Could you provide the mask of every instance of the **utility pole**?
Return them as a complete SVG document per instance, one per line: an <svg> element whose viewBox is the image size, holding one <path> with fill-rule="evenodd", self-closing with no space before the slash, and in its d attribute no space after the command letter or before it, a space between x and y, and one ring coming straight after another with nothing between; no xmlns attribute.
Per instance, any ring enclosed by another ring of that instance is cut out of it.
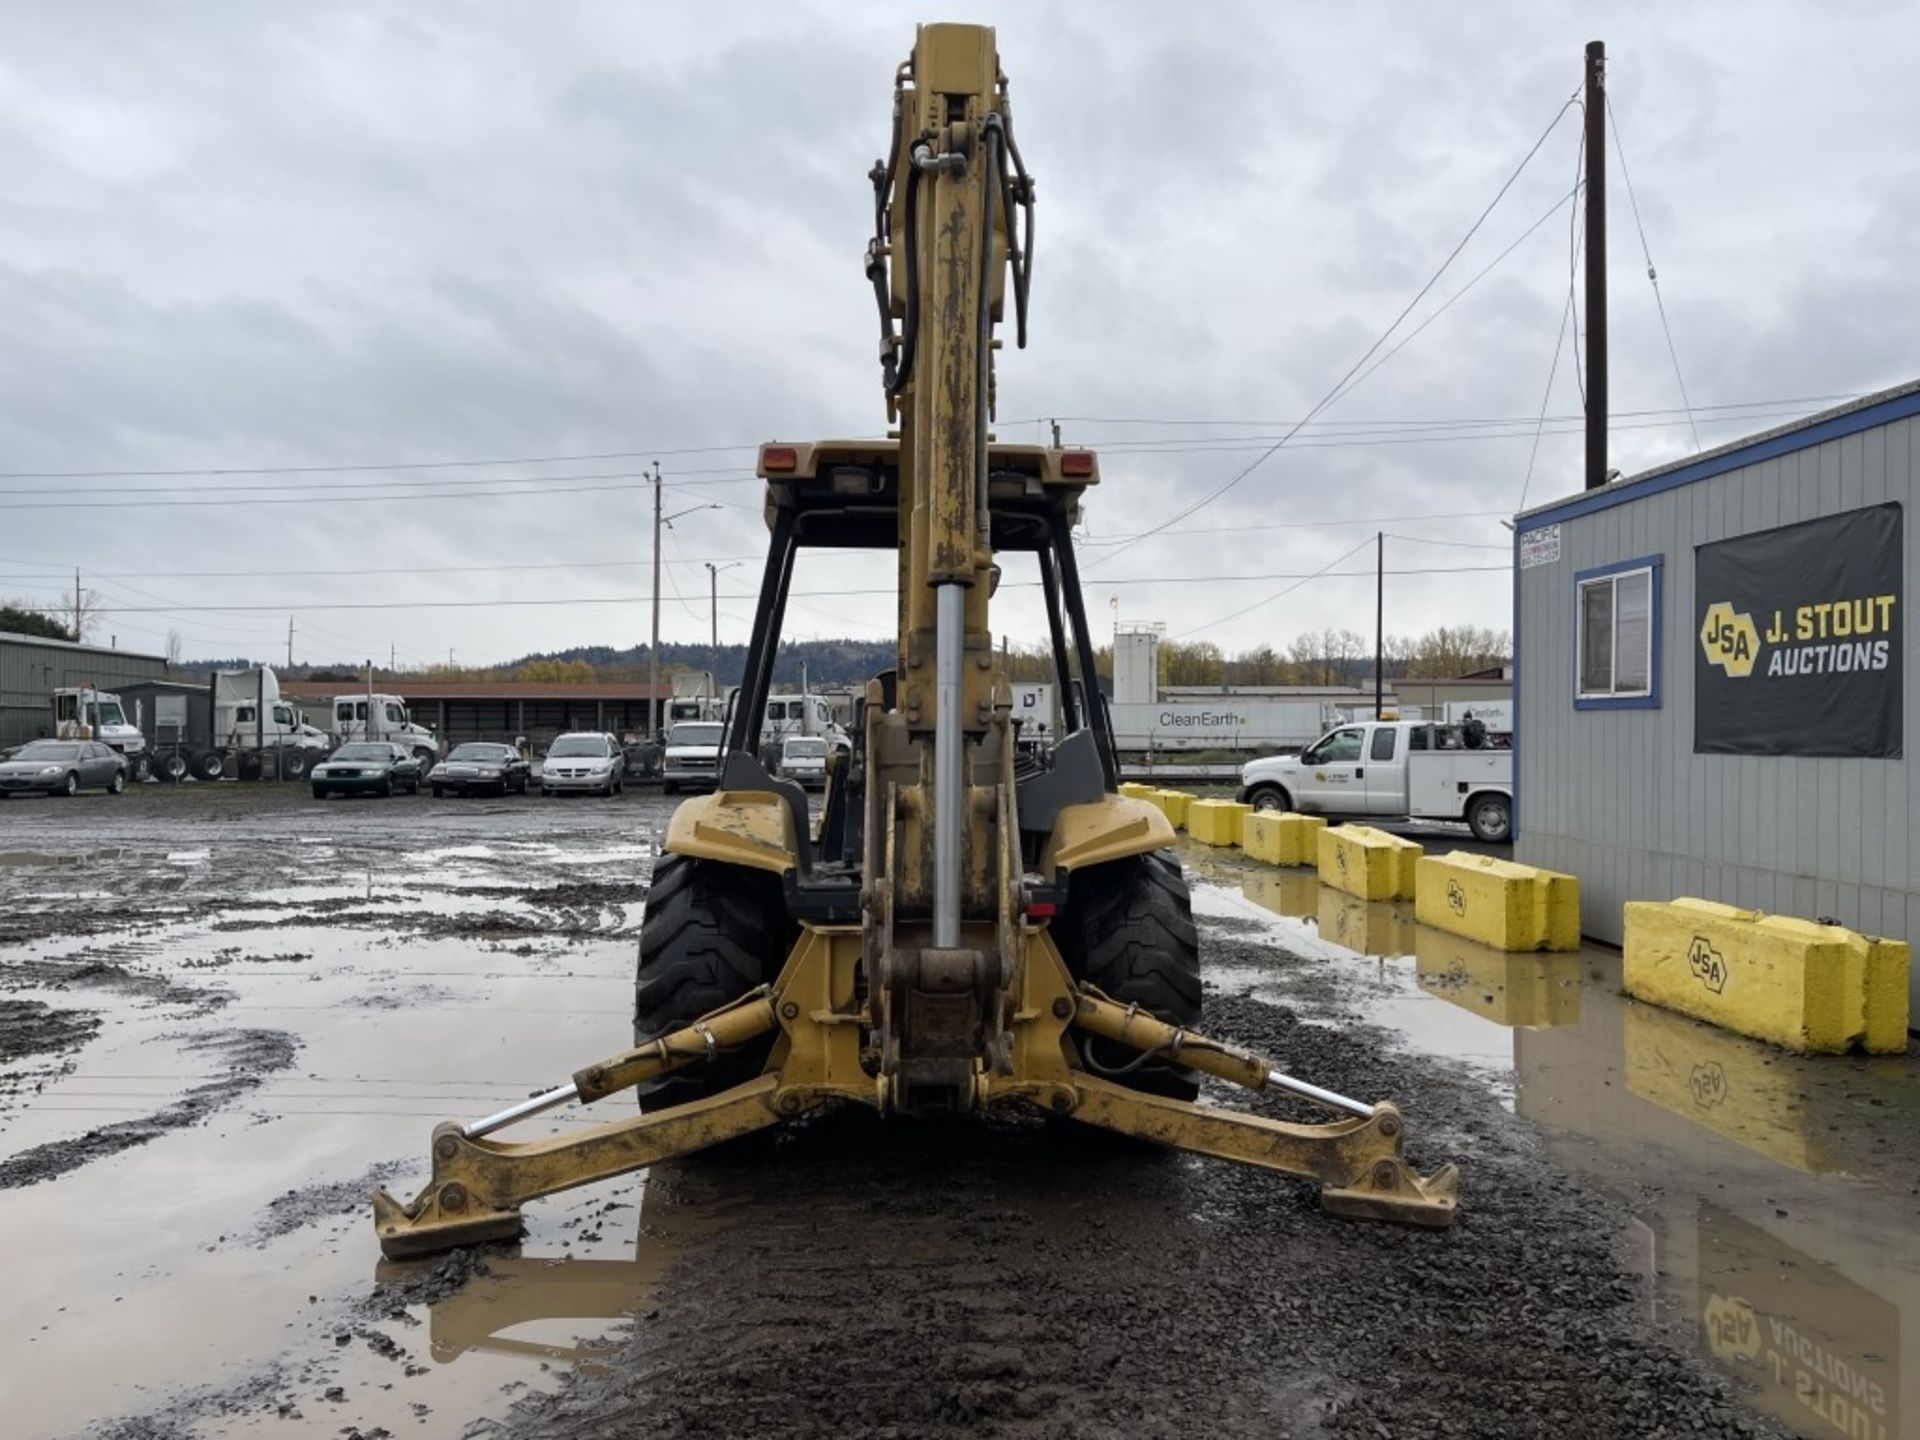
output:
<svg viewBox="0 0 1920 1440"><path fill-rule="evenodd" d="M397 643L390 641L390 664L389 669L390 677L397 673Z"/></svg>
<svg viewBox="0 0 1920 1440"><path fill-rule="evenodd" d="M76 565L75 574L73 620L73 638L76 643L82 641L82 597L80 569Z"/></svg>
<svg viewBox="0 0 1920 1440"><path fill-rule="evenodd" d="M1586 399L1586 490L1604 487L1608 476L1608 326L1605 169L1606 102L1604 41L1589 42L1585 54L1585 159L1586 183L1585 278L1588 341Z"/></svg>
<svg viewBox="0 0 1920 1440"><path fill-rule="evenodd" d="M652 608L650 650L649 712L651 737L657 741L660 737L659 673L661 553L662 531L662 484L660 466L656 459L652 468L653 504L652 555Z"/></svg>
<svg viewBox="0 0 1920 1440"><path fill-rule="evenodd" d="M286 665L290 670L293 663L294 625L294 617L290 615L288 625Z"/></svg>
<svg viewBox="0 0 1920 1440"><path fill-rule="evenodd" d="M717 626L717 577L720 567L713 562L705 562L710 574L711 640L712 653L710 662L709 699L713 699L717 694L717 675L720 656Z"/></svg>
<svg viewBox="0 0 1920 1440"><path fill-rule="evenodd" d="M1375 659L1375 721L1380 719L1383 706L1384 680L1384 532L1376 532L1376 636Z"/></svg>

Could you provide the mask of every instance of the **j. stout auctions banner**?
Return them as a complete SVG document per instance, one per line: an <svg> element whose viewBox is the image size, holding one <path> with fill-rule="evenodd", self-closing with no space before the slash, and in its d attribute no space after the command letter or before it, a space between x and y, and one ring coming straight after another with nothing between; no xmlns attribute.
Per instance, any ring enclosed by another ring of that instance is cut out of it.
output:
<svg viewBox="0 0 1920 1440"><path fill-rule="evenodd" d="M1705 753L1898 758L1902 752L1902 509L1888 503L1701 546L1696 549L1697 634L1695 751Z"/></svg>

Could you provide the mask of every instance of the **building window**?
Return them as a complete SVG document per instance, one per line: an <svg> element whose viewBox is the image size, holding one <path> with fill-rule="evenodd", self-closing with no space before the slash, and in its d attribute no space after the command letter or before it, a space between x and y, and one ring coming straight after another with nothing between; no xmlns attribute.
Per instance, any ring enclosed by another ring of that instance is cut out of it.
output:
<svg viewBox="0 0 1920 1440"><path fill-rule="evenodd" d="M1659 704L1661 577L1663 558L1655 555L1576 574L1575 657L1575 708L1657 708Z"/></svg>

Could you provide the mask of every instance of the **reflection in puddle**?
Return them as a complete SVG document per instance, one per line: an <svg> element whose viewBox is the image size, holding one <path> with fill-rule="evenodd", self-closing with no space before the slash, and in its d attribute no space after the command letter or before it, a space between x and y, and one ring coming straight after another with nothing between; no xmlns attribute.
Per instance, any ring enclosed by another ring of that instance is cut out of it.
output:
<svg viewBox="0 0 1920 1440"><path fill-rule="evenodd" d="M1270 869L1210 854L1185 854L1201 915L1269 917L1273 962L1248 963L1242 947L1231 966L1209 968L1214 983L1284 999L1284 970L1298 957L1335 962L1349 979L1352 1004L1420 1050L1495 1066L1494 1085L1512 1085L1515 1110L1540 1128L1559 1163L1633 1209L1621 1242L1649 1278L1655 1318L1685 1324L1707 1356L1741 1385L1749 1403L1809 1440L1898 1440L1902 1414L1920 1414L1920 1355L1920 1243L1915 1242L1914 1177L1920 1170L1916 1057L1798 1057L1623 996L1618 952L1592 947L1575 954L1508 954L1414 924L1409 906L1360 900L1319 886L1313 872Z"/></svg>
<svg viewBox="0 0 1920 1440"><path fill-rule="evenodd" d="M644 1313L661 1289L688 1241L727 1227L732 1209L714 1189L713 1176L670 1163L640 1174L640 1203L631 1260L506 1256L489 1260L487 1273L428 1307L430 1353L435 1363L448 1364L469 1353L518 1356L591 1368L603 1366L618 1344L608 1338L608 1322ZM409 1262L380 1261L375 1277L384 1281L404 1273ZM621 1224L630 1223L631 1208L621 1203Z"/></svg>
<svg viewBox="0 0 1920 1440"><path fill-rule="evenodd" d="M1748 1223L1703 1199L1697 1210L1698 1300L1702 1340L1718 1363L1753 1387L1756 1405L1805 1435L1890 1440L1900 1435L1900 1313L1880 1295L1841 1276L1760 1226Z"/></svg>
<svg viewBox="0 0 1920 1440"><path fill-rule="evenodd" d="M1415 926L1413 938L1417 981L1423 990L1505 1027L1550 1027L1574 1023L1580 1014L1581 966L1578 954L1505 953L1426 927Z"/></svg>

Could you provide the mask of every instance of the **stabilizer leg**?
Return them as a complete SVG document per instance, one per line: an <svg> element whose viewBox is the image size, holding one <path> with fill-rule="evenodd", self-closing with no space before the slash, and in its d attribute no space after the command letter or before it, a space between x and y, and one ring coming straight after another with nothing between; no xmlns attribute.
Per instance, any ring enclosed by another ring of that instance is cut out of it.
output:
<svg viewBox="0 0 1920 1440"><path fill-rule="evenodd" d="M1404 1120L1392 1103L1364 1103L1289 1076L1266 1056L1178 1027L1072 981L1050 942L1041 937L1030 946L1024 1012L1029 1030L1022 1045L1023 1083L998 1087L1001 1094L1023 1091L1031 1101L1084 1122L1168 1146L1271 1169L1320 1182L1322 1208L1331 1214L1442 1228L1452 1224L1458 1208L1458 1171L1450 1164L1423 1178L1403 1160ZM1071 1027L1257 1091L1279 1089L1342 1114L1344 1119L1317 1125L1295 1123L1143 1093L1087 1071L1065 1032Z"/></svg>
<svg viewBox="0 0 1920 1440"><path fill-rule="evenodd" d="M808 927L772 987L763 987L685 1027L575 1073L571 1082L472 1124L443 1123L432 1134L433 1177L409 1205L382 1190L373 1197L375 1227L385 1256L396 1259L484 1241L515 1238L522 1229L517 1207L532 1199L614 1176L715 1145L803 1113L834 1097L878 1104L877 1092L860 1066L858 1017L852 999L861 938L858 927ZM778 1032L768 1070L754 1079L712 1096L535 1141L514 1143L487 1138L501 1128L568 1103L595 1101L752 1041L770 1031Z"/></svg>
<svg viewBox="0 0 1920 1440"><path fill-rule="evenodd" d="M776 1123L783 1117L773 1098L781 1077L768 1073L722 1093L651 1114L640 1114L537 1141L515 1143L468 1138L457 1123L442 1123L433 1134L433 1177L409 1206L382 1189L374 1197L374 1218L383 1253L392 1260L520 1234L519 1206L529 1200L610 1177L723 1142Z"/></svg>

